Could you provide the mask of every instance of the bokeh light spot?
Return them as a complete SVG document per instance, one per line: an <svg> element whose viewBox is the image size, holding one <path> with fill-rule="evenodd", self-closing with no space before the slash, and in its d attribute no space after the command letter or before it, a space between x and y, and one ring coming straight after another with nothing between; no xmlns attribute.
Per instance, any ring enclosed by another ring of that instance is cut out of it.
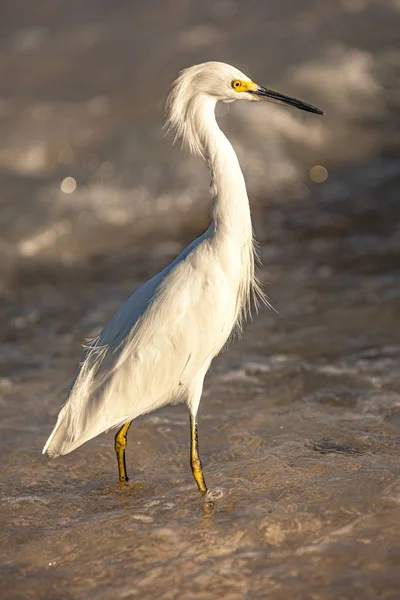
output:
<svg viewBox="0 0 400 600"><path fill-rule="evenodd" d="M76 189L77 188L77 184L76 180L72 177L66 177L61 181L60 188L63 193L69 194L73 193Z"/></svg>
<svg viewBox="0 0 400 600"><path fill-rule="evenodd" d="M326 168L324 166L320 165L314 165L310 170L309 176L310 175L311 180L316 183L323 183L328 177L328 172Z"/></svg>

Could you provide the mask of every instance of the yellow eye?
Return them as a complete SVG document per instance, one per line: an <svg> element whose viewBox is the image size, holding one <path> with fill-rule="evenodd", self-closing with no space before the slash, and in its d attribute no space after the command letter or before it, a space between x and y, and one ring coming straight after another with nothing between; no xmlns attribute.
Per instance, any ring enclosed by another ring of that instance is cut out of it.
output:
<svg viewBox="0 0 400 600"><path fill-rule="evenodd" d="M242 82L239 80L234 80L232 83L232 87L237 91L239 91L242 86Z"/></svg>

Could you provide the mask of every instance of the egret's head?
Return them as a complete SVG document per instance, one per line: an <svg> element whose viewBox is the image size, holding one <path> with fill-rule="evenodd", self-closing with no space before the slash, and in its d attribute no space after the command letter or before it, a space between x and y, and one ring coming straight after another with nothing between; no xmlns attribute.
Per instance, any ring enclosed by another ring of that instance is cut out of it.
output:
<svg viewBox="0 0 400 600"><path fill-rule="evenodd" d="M183 71L174 83L167 102L167 123L168 127L175 130L177 137L181 137L189 146L193 152L202 153L202 128L206 122L204 107L213 107L217 101L230 102L237 100L259 101L263 100L293 106L306 111L318 114L324 114L321 110L311 105L291 97L283 95L263 87L255 83L246 75L231 65L219 62L207 62L189 68Z"/></svg>
<svg viewBox="0 0 400 600"><path fill-rule="evenodd" d="M311 105L291 97L278 93L259 85L233 66L219 62L208 62L185 69L174 84L174 89L178 90L182 96L196 96L201 95L208 96L216 101L231 102L235 100L244 100L257 101L264 100L282 104L286 104L312 113L323 114L321 110Z"/></svg>

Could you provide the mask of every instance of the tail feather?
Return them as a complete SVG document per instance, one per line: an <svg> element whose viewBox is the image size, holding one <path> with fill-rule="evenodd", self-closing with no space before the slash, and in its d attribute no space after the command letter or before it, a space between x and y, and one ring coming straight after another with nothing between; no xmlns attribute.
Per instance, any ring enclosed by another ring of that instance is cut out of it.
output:
<svg viewBox="0 0 400 600"><path fill-rule="evenodd" d="M101 422L96 422L92 425L81 430L80 434L73 437L71 436L69 407L67 404L61 411L58 417L57 422L42 451L43 455L47 453L49 457L54 458L58 456L68 454L86 442L107 430L115 428L122 425L130 419L125 415L117 420L110 420L106 426Z"/></svg>
<svg viewBox="0 0 400 600"><path fill-rule="evenodd" d="M81 438L73 441L68 441L67 436L67 428L64 421L57 422L57 423L53 431L49 437L42 451L43 455L47 453L49 457L54 458L61 455L67 454L79 446L87 440Z"/></svg>

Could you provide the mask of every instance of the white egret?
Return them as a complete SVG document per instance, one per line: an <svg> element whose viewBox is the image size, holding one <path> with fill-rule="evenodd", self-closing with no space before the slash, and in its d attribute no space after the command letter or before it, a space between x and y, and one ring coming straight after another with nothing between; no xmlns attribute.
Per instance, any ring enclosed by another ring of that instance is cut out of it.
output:
<svg viewBox="0 0 400 600"><path fill-rule="evenodd" d="M215 120L215 106L218 101L231 102L235 100L265 100L293 106L312 113L323 114L320 110L309 104L259 86L234 67L220 62L209 62L185 69L174 83L167 101L167 126L196 154L207 160L210 169L213 198L212 221L206 232L193 242L167 267L137 290L116 313L97 338L91 342L52 432L43 450L51 457L66 454L103 432L112 428L119 428L115 440L120 482L128 480L125 459L127 433L133 419L170 403L186 402L189 410L191 443L190 460L193 475L200 491L207 491L198 449L197 416L205 376L214 357L221 351L235 327L241 327L252 302L266 301L255 274L255 256L252 226L246 186L235 152Z"/></svg>

